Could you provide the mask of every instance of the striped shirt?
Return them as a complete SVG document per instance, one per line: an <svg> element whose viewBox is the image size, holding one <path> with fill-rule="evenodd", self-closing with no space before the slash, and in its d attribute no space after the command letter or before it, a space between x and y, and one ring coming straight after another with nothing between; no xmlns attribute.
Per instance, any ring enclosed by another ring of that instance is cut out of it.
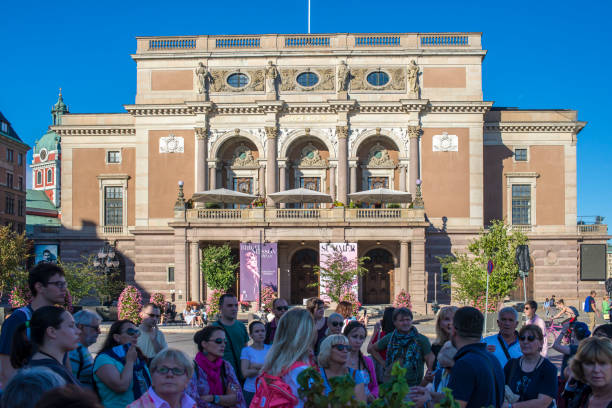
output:
<svg viewBox="0 0 612 408"><path fill-rule="evenodd" d="M77 348L69 352L69 356L73 374L76 379L85 387L93 390L93 367L94 361L92 356L87 348L79 343Z"/></svg>

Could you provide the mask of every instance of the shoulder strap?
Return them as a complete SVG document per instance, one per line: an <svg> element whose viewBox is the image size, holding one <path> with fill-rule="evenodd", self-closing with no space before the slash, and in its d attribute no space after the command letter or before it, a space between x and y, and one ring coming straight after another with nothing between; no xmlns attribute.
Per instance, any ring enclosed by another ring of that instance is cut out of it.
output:
<svg viewBox="0 0 612 408"><path fill-rule="evenodd" d="M511 357L507 348L504 341L498 333L497 338L499 343L508 361L512 360L511 359Z"/></svg>
<svg viewBox="0 0 612 408"><path fill-rule="evenodd" d="M76 379L80 378L80 375L83 368L84 362L84 356L82 352L83 346L81 345L79 345L76 350L78 355L79 360L79 364L76 377L78 378Z"/></svg>

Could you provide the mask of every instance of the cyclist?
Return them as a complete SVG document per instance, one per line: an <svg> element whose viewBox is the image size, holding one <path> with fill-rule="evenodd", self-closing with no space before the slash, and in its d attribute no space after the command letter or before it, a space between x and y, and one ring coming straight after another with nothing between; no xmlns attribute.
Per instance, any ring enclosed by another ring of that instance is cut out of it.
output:
<svg viewBox="0 0 612 408"><path fill-rule="evenodd" d="M565 315L566 319L560 325L564 325L567 323L571 324L575 322L579 314L576 308L571 306L566 306L563 299L561 299L557 302L557 306L560 310L556 315L552 317L552 320L556 319Z"/></svg>

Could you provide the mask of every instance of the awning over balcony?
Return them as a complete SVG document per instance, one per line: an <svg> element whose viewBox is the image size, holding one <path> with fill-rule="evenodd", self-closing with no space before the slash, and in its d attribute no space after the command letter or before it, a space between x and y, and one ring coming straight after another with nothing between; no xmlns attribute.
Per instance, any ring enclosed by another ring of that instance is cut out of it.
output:
<svg viewBox="0 0 612 408"><path fill-rule="evenodd" d="M353 193L348 195L350 199L361 202L370 203L410 203L412 199L411 193L383 188L369 190Z"/></svg>
<svg viewBox="0 0 612 408"><path fill-rule="evenodd" d="M216 189L193 193L192 201L200 202L228 204L251 204L256 198L257 196L223 188Z"/></svg>
<svg viewBox="0 0 612 408"><path fill-rule="evenodd" d="M295 189L268 194L268 197L272 199L276 203L330 203L334 201L331 196L327 194L304 188L299 188Z"/></svg>

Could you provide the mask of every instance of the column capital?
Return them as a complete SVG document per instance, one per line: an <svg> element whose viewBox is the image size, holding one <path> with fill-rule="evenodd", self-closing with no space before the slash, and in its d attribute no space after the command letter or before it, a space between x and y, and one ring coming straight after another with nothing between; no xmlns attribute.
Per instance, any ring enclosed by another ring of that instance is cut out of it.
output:
<svg viewBox="0 0 612 408"><path fill-rule="evenodd" d="M406 246L408 245L410 241L406 240L400 240L400 245L402 246Z"/></svg>
<svg viewBox="0 0 612 408"><path fill-rule="evenodd" d="M346 139L348 136L348 126L336 126L336 132L338 139Z"/></svg>
<svg viewBox="0 0 612 408"><path fill-rule="evenodd" d="M278 134L278 128L274 126L267 126L265 127L266 137L269 139L276 139Z"/></svg>
<svg viewBox="0 0 612 408"><path fill-rule="evenodd" d="M418 138L421 133L421 126L408 126L408 135L410 139Z"/></svg>
<svg viewBox="0 0 612 408"><path fill-rule="evenodd" d="M205 127L196 127L195 130L196 135L198 140L206 140L206 139L208 135L208 128L207 126Z"/></svg>

